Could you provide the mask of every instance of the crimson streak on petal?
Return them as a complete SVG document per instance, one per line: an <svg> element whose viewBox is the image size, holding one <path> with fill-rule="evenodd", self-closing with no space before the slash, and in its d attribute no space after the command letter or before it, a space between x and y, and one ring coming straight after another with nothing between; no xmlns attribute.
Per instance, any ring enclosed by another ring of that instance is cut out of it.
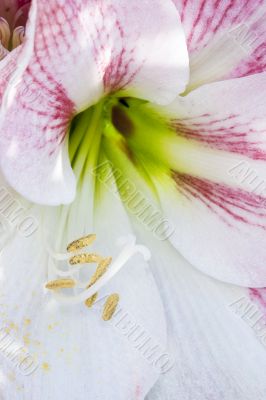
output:
<svg viewBox="0 0 266 400"><path fill-rule="evenodd" d="M222 118L211 119L210 114L203 114L190 119L180 119L172 120L170 125L176 131L179 136L199 142L211 148L226 151L237 154L240 154L255 160L266 160L266 150L262 146L264 142L263 138L264 138L266 128L261 130L255 129L256 122L260 122L258 117L257 121L255 118L247 122L240 122L240 115L232 114ZM261 134L261 141L258 140L258 134Z"/></svg>
<svg viewBox="0 0 266 400"><path fill-rule="evenodd" d="M229 226L233 227L232 221L248 224L266 230L266 210L265 206L266 198L240 189L234 188L218 183L213 182L177 172L173 172L173 177L177 185L178 191L188 199L195 199L203 203L207 208L213 212Z"/></svg>

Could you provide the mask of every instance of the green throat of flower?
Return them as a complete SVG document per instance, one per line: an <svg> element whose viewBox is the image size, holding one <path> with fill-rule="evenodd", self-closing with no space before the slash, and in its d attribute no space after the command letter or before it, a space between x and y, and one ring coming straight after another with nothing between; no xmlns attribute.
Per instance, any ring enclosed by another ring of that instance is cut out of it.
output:
<svg viewBox="0 0 266 400"><path fill-rule="evenodd" d="M118 180L125 179L130 176L135 181L137 175L145 182L150 190L154 191L151 175L170 170L168 143L175 135L167 125L165 121L151 105L142 100L130 98L109 97L78 115L74 120L71 126L69 138L69 153L72 166L78 180L78 189L82 189L86 182L86 176L96 170L96 178L100 174L103 181L104 175L111 172L101 166L108 161L111 169L121 171L121 176L114 175L118 188L120 187Z"/></svg>

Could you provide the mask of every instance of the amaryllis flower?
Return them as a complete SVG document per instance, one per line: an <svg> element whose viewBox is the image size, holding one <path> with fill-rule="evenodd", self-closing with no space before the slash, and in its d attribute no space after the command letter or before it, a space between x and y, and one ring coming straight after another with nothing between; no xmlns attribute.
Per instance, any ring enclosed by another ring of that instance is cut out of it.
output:
<svg viewBox="0 0 266 400"><path fill-rule="evenodd" d="M12 204L20 204L38 219L39 227L30 237L24 237L14 229L1 253L1 323L11 336L23 342L38 366L26 377L3 356L0 380L3 399L22 399L176 400L239 400L264 399L266 394L265 371L266 365L265 294L262 288L266 286L265 242L266 220L266 150L265 139L266 53L265 2L258 0L215 1L211 0L34 0L31 4L25 39L22 44L5 56L0 65L0 90L1 96L0 141L2 185L15 200L10 204L0 199L1 216L14 223L21 209L12 210ZM92 252L87 247L94 240Z"/></svg>
<svg viewBox="0 0 266 400"><path fill-rule="evenodd" d="M27 19L30 6L30 0L2 0L0 7L0 59L4 58L8 54L9 50L15 49L17 47L23 42L25 31L25 26Z"/></svg>

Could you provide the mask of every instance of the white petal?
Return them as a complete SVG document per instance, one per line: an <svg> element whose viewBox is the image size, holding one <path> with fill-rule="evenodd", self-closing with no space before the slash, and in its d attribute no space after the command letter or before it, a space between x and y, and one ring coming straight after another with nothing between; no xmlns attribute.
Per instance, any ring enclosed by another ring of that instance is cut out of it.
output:
<svg viewBox="0 0 266 400"><path fill-rule="evenodd" d="M11 323L11 335L25 340L30 354L35 355L39 367L29 376L23 377L19 370L15 371L15 382L20 391L14 391L14 383L9 380L8 366L2 372L1 389L7 396L15 400L21 399L21 395L28 399L75 399L84 400L89 398L107 400L114 398L118 400L143 399L158 377L160 372L148 358L153 346L158 345L164 350L166 346L166 332L164 315L158 292L148 265L141 256L135 256L121 272L100 292L101 297L116 292L120 294L120 306L122 311L109 322L101 321L102 306L95 305L93 309L87 309L83 304L66 307L58 305L49 293L44 293L43 285L47 280L47 255L41 229L35 235L27 239L16 238L4 251L1 256L1 299L5 312L5 319ZM119 201L107 195L98 206L94 230L97 234L96 250L101 254L108 256L114 254L116 238L130 231L129 224ZM86 212L79 210L73 232L78 227L92 226L92 220L87 221ZM138 343L126 335L133 329L135 323L141 327L136 332L145 332ZM54 230L58 232L63 220L53 219ZM149 342L141 349L135 348L142 345L147 338ZM49 241L54 244L57 237L51 236ZM129 314L120 322L124 314Z"/></svg>
<svg viewBox="0 0 266 400"><path fill-rule="evenodd" d="M175 360L174 367L161 377L158 383L147 397L147 400L173 400L177 398L184 400L204 400L208 399L225 400L243 400L264 399L266 391L266 385L264 372L266 367L266 323L262 319L256 325L256 322L263 314L252 300L247 289L221 283L205 276L192 268L187 262L183 260L169 244L153 240L150 244L152 251L152 266L163 297L168 319L169 345ZM141 236L143 240L148 241Z"/></svg>

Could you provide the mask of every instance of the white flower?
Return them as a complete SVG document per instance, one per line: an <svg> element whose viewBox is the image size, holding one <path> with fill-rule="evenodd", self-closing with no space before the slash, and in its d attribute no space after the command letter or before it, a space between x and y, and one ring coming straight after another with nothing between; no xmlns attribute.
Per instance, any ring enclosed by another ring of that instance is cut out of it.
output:
<svg viewBox="0 0 266 400"><path fill-rule="evenodd" d="M249 316L250 328L228 307L240 298L250 295L248 287L261 288L266 284L265 264L266 194L265 100L266 88L265 61L265 5L260 1L244 1L98 0L34 0L31 6L25 41L0 62L0 144L2 185L13 187L16 200L26 204L39 222L39 229L28 238L13 232L1 255L0 288L3 324L12 334L23 341L39 366L28 377L17 371L15 382L11 379L7 360L0 378L0 385L7 399L122 400L144 399L159 377L157 385L148 396L148 400L264 399L266 354L252 329L256 321ZM95 269L83 264L76 267L66 262L74 255L65 251L68 243L90 233L98 235L93 248L97 262L110 256L115 260L93 277ZM111 309L118 299L117 292L120 299L116 312L109 322L101 319L105 299L113 293ZM148 261L147 252L130 238L122 251L116 247L117 239L133 234L150 249L152 258ZM103 300L89 310L83 303L95 290ZM263 303L263 290L253 289L251 299ZM11 212L0 200L1 216L10 217Z"/></svg>

